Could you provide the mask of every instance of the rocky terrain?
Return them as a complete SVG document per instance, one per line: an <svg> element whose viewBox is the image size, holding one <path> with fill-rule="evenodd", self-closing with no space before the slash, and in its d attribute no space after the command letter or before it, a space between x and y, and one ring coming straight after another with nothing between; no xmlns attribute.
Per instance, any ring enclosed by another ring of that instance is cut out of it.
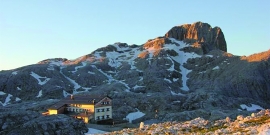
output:
<svg viewBox="0 0 270 135"><path fill-rule="evenodd" d="M46 110L46 104L51 105L50 99L60 99L71 94L92 94L107 95L113 98L113 117L117 120L122 120L128 113L137 111L137 109L147 115L132 122L139 122L155 118L161 121L185 121L200 117L206 120L215 120L228 117L232 118L241 115L247 115L253 112L263 109L270 108L270 50L249 56L236 56L227 52L227 46L225 37L220 27L216 27L212 28L209 24L200 22L193 23L174 27L163 36L148 40L144 45L129 45L125 43L115 43L96 50L89 54L80 57L74 60L70 60L63 58L54 58L41 61L35 64L22 67L12 70L0 71L0 109L4 110L12 106L17 107L30 105L27 102L37 102L41 105L34 105L32 110L41 112Z"/></svg>
<svg viewBox="0 0 270 135"><path fill-rule="evenodd" d="M65 115L64 114L58 115L43 116L39 110L42 110L43 107L47 107L53 103L54 103L58 100L47 100L43 102L27 102L10 105L4 108L1 108L0 113L0 128L1 126L0 134L3 135L17 135L21 134L36 135L49 135L53 134L57 135L68 134L80 134L82 135L88 131L88 129L85 124L81 121Z"/></svg>
<svg viewBox="0 0 270 135"><path fill-rule="evenodd" d="M189 121L183 122L175 122L177 121L147 125L143 125L139 128L126 129L119 131L104 133L106 135L154 135L158 134L167 135L178 135L182 134L189 135L189 134L196 135L221 135L225 134L240 135L268 135L270 134L270 110L263 110L257 113L253 113L249 116L245 117L240 115L235 119L228 118L214 121L209 121L199 117L195 119Z"/></svg>

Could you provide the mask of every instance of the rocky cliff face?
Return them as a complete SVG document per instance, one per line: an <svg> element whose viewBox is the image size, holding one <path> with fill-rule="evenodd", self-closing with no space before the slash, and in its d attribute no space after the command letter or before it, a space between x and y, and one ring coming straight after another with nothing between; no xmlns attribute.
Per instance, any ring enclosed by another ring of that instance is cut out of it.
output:
<svg viewBox="0 0 270 135"><path fill-rule="evenodd" d="M216 27L212 28L209 24L200 22L197 22L193 24L187 24L179 26L176 26L174 27L165 34L165 38L166 37L174 38L178 40L182 40L188 43L195 44L193 43L197 43L199 47L201 47L203 50L205 54L212 50L217 49L227 52L227 46L224 35L222 31L219 27Z"/></svg>
<svg viewBox="0 0 270 135"><path fill-rule="evenodd" d="M108 95L113 98L114 109L113 114L115 119L123 119L128 113L136 111L135 107L147 115L137 121L152 119L155 115L155 111L158 110L158 119L162 121L175 120L189 120L198 116L212 120L228 116L232 117L238 114L242 114L264 108L270 108L270 69L270 64L269 53L266 52L248 57L243 57L235 56L226 52L226 42L221 29L217 27L213 28L209 25L205 23L197 22L197 23L179 26L172 28L165 36L149 40L144 45L128 45L124 43L116 43L98 49L91 53L74 60L61 59L61 58L45 60L33 65L23 67L13 70L0 72L0 102L4 108L14 104L23 103L27 101L45 101L48 99L59 99L65 97L70 94L91 94ZM254 109L247 109L240 107L246 105Z"/></svg>

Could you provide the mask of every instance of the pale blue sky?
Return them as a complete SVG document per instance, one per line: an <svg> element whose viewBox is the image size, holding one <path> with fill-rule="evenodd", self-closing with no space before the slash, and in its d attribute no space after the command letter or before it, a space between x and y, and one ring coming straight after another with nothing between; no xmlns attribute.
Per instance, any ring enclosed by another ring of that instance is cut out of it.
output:
<svg viewBox="0 0 270 135"><path fill-rule="evenodd" d="M12 69L23 66L36 63L44 59L60 57L64 58L73 59L90 53L96 49L117 42L125 42L129 44L143 44L149 39L164 35L173 26L200 21L209 23L212 27L219 26L224 32L227 43L228 52L238 55L248 55L268 50L270 45L270 0L227 0L222 2L214 0L194 1L183 1L147 0L148 1L139 0L73 0L0 0L0 70Z"/></svg>

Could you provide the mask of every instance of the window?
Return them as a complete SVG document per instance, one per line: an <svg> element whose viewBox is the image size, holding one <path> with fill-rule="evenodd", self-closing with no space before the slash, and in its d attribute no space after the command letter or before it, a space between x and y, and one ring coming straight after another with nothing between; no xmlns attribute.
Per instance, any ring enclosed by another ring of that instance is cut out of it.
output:
<svg viewBox="0 0 270 135"><path fill-rule="evenodd" d="M106 118L110 118L109 114L108 116L107 114Z"/></svg>
<svg viewBox="0 0 270 135"><path fill-rule="evenodd" d="M102 119L104 119L104 116L102 116Z"/></svg>
<svg viewBox="0 0 270 135"><path fill-rule="evenodd" d="M100 120L100 116L96 116L98 117L95 119Z"/></svg>
<svg viewBox="0 0 270 135"><path fill-rule="evenodd" d="M104 110L103 108L101 112L104 112Z"/></svg>
<svg viewBox="0 0 270 135"><path fill-rule="evenodd" d="M100 109L97 109L97 112L100 112Z"/></svg>
<svg viewBox="0 0 270 135"><path fill-rule="evenodd" d="M107 111L110 111L110 108L107 108Z"/></svg>

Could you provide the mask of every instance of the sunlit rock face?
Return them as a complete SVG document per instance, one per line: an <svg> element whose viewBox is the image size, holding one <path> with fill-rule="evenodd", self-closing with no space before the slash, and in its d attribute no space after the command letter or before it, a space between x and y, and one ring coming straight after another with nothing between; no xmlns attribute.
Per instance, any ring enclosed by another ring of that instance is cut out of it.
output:
<svg viewBox="0 0 270 135"><path fill-rule="evenodd" d="M222 31L221 28L217 27L212 28L209 24L201 22L197 22L192 24L187 24L179 26L176 26L169 30L165 35L165 37L169 37L184 41L191 44L196 43L200 44L200 46L204 51L205 54L212 50L217 49L227 52L227 45Z"/></svg>

